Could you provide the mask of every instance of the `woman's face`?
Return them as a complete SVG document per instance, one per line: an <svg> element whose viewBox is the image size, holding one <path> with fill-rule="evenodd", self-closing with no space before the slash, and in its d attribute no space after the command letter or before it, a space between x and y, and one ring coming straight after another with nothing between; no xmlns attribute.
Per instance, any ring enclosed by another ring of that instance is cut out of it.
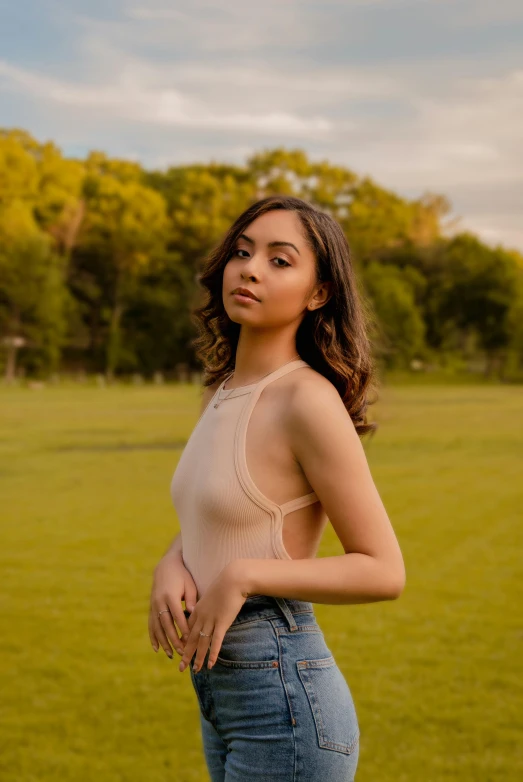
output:
<svg viewBox="0 0 523 782"><path fill-rule="evenodd" d="M236 241L232 254L224 269L222 293L225 310L232 321L254 327L274 327L286 325L297 319L301 321L304 311L311 299L316 274L314 254L304 237L304 230L296 213L288 210L272 210L256 218ZM244 287L254 293L258 300L241 301L231 292L238 287Z"/></svg>

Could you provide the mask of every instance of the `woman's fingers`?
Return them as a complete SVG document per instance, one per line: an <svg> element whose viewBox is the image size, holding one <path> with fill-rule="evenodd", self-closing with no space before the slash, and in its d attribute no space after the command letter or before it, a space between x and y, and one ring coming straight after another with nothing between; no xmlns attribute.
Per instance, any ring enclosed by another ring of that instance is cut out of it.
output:
<svg viewBox="0 0 523 782"><path fill-rule="evenodd" d="M166 606L169 610L161 613L159 618L163 631L179 654L183 654L183 649L186 639L189 634L189 629L187 624L187 620L185 616L180 602L169 605L170 601L166 601ZM178 632L181 633L182 638L179 637Z"/></svg>
<svg viewBox="0 0 523 782"><path fill-rule="evenodd" d="M196 584L193 578L188 573L184 581L184 598L185 604L187 609L192 612L197 602L197 589Z"/></svg>
<svg viewBox="0 0 523 782"><path fill-rule="evenodd" d="M182 671L187 667L195 651L198 641L199 635L196 627L197 621L194 614L192 614L189 621L190 627L189 635L185 644L184 651L178 670Z"/></svg>
<svg viewBox="0 0 523 782"><path fill-rule="evenodd" d="M210 643L213 631L202 629L200 621L194 620L191 616L190 627L191 627L189 635L179 667L181 672L189 665L193 656L196 651L196 656L193 665L193 669L196 673L201 667ZM199 635L201 630L207 635Z"/></svg>
<svg viewBox="0 0 523 782"><path fill-rule="evenodd" d="M155 621L155 616L153 611L151 610L149 614L149 635L154 650L156 653L161 645L167 655L172 659L172 650L163 630L157 621Z"/></svg>
<svg viewBox="0 0 523 782"><path fill-rule="evenodd" d="M164 650L167 656L172 659L172 649L167 636L161 623L160 620L164 615L163 613L159 619L156 612L154 612L154 609L151 609L151 620L153 627L153 631L160 644Z"/></svg>
<svg viewBox="0 0 523 782"><path fill-rule="evenodd" d="M152 619L152 613L150 610L148 621L148 629L150 641L154 651L157 652L159 648L159 643L154 632L153 624Z"/></svg>
<svg viewBox="0 0 523 782"><path fill-rule="evenodd" d="M177 603L172 605L171 605L170 609L182 638L183 645L185 644L190 632L190 626L187 619L185 612L187 610L182 607L181 603Z"/></svg>
<svg viewBox="0 0 523 782"><path fill-rule="evenodd" d="M191 616L189 612L195 607L197 600L197 588L193 578L187 570L177 563L174 567L172 560L166 560L155 568L150 600L149 635L152 646L156 652L161 645L167 655L172 658L172 646L181 656L191 629ZM182 605L182 600L185 600L186 610Z"/></svg>
<svg viewBox="0 0 523 782"><path fill-rule="evenodd" d="M211 641L207 666L210 669L215 664L225 636L225 631L219 625L215 625Z"/></svg>
<svg viewBox="0 0 523 782"><path fill-rule="evenodd" d="M203 665L204 660L211 643L212 637L212 631L203 636L200 636L200 640L197 645L196 654L193 665L194 672L198 672Z"/></svg>
<svg viewBox="0 0 523 782"><path fill-rule="evenodd" d="M215 663L225 635L224 631L216 624L214 630L207 634L207 636L200 636L200 641L197 647L197 651L193 666L193 671L198 672L202 667L208 650L209 656L207 664L208 669L212 668Z"/></svg>

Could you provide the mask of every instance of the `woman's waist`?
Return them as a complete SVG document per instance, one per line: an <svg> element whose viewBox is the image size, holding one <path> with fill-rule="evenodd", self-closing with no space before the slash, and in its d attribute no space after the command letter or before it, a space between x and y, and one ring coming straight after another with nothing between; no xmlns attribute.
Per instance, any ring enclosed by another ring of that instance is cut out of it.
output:
<svg viewBox="0 0 523 782"><path fill-rule="evenodd" d="M291 614L313 613L313 605L311 602L299 600L291 598L277 598L273 596L261 594L253 594L246 598L232 624L237 624L247 620L251 621L256 618L282 617L282 609L278 602L284 603Z"/></svg>
<svg viewBox="0 0 523 782"><path fill-rule="evenodd" d="M230 626L247 621L252 621L256 619L262 619L273 617L281 618L283 614L281 606L277 601L283 602L288 610L292 614L300 614L309 613L314 614L313 604L309 601L305 601L292 598L276 598L272 596L260 594L254 594L247 597ZM185 610L186 617L190 616L190 612Z"/></svg>

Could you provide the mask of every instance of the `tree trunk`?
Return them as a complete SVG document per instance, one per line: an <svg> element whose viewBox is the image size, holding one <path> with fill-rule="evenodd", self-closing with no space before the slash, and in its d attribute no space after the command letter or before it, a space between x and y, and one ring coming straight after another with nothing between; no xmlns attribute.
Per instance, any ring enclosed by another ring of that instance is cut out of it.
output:
<svg viewBox="0 0 523 782"><path fill-rule="evenodd" d="M498 372L498 378L503 384L506 380L507 358L507 353L500 353L499 357Z"/></svg>
<svg viewBox="0 0 523 782"><path fill-rule="evenodd" d="M117 370L120 348L120 326L124 308L122 301L117 301L114 305L111 315L106 356L106 377L109 382L113 381L116 368Z"/></svg>
<svg viewBox="0 0 523 782"><path fill-rule="evenodd" d="M11 384L14 382L16 375L16 356L18 348L15 344L11 343L7 345L7 358L5 374L5 380L7 384Z"/></svg>
<svg viewBox="0 0 523 782"><path fill-rule="evenodd" d="M12 311L8 328L8 333L12 335L7 337L3 340L7 350L7 358L5 372L5 380L7 384L12 384L16 378L16 361L18 349L25 344L25 339L20 335L21 329L21 318L19 309L15 306Z"/></svg>

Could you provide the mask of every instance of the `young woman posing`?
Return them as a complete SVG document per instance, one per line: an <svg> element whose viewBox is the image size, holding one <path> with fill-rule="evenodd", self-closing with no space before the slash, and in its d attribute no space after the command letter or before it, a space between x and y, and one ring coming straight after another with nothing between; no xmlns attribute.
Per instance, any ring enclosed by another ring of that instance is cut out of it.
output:
<svg viewBox="0 0 523 782"><path fill-rule="evenodd" d="M172 657L171 644L181 656L180 672L188 665L198 700L205 758L212 782L256 780L291 782L354 781L359 752L359 725L349 687L324 638L313 611L313 603L346 604L397 599L405 585L405 570L400 547L370 473L359 437L373 427L365 421L372 367L364 315L344 234L335 220L300 199L276 195L254 203L236 221L208 260L199 280L208 293L207 303L194 311L201 328L196 343L207 372L201 414L174 473L170 490L182 529L154 570L148 630L155 652L160 646ZM328 519L346 554L315 558ZM254 299L234 293L243 287Z"/></svg>

